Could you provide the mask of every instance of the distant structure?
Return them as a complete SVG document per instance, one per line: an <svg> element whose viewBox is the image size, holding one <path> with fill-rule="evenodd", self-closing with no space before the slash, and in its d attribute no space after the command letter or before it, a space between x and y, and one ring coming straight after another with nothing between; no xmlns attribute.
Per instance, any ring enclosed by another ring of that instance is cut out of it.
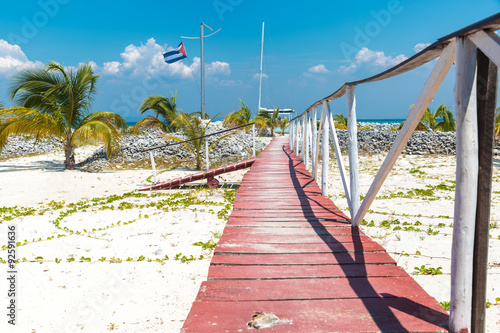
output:
<svg viewBox="0 0 500 333"><path fill-rule="evenodd" d="M291 119L292 114L293 116L294 110L292 109L281 109L280 107L278 114L278 118L282 118L287 117L287 119ZM276 109L272 109L262 108L261 106L260 110L265 111L271 116L275 110Z"/></svg>

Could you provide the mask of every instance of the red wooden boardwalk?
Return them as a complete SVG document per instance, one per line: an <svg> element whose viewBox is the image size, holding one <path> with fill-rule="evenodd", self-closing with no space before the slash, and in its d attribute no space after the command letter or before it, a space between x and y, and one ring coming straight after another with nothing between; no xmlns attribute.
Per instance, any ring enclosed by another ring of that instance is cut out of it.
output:
<svg viewBox="0 0 500 333"><path fill-rule="evenodd" d="M288 137L277 138L260 154L252 167L246 174L237 193L233 211L214 253L208 275L208 280L202 284L181 332L246 332L248 323L255 311L272 312L283 321L279 324L263 330L271 332L447 332L448 315L436 300L427 294L385 251L380 245L373 241L358 228L351 228L349 220L328 198L321 196L320 188L305 169L302 160L288 149Z"/></svg>

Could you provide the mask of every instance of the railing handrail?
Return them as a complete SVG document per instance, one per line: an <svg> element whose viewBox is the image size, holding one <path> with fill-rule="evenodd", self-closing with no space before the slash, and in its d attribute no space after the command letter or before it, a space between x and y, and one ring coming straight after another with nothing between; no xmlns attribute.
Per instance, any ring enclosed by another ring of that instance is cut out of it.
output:
<svg viewBox="0 0 500 333"><path fill-rule="evenodd" d="M141 153L163 148L171 146L173 146L188 142L193 141L204 138L223 133L235 130L249 126L255 124L254 122L248 124L240 126L225 130L205 135L197 138L186 140L185 141L172 143L156 147L150 148L140 151Z"/></svg>

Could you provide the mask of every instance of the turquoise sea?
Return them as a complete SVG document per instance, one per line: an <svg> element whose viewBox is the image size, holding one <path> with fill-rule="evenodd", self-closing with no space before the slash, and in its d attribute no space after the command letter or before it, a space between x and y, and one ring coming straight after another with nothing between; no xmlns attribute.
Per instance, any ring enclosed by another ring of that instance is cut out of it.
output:
<svg viewBox="0 0 500 333"><path fill-rule="evenodd" d="M369 123L400 123L403 121L405 121L405 119L359 119L356 121L360 122ZM130 122L132 121L127 121L127 126L134 126L136 123L136 121Z"/></svg>
<svg viewBox="0 0 500 333"><path fill-rule="evenodd" d="M358 122L373 123L400 123L406 120L404 119L357 119Z"/></svg>

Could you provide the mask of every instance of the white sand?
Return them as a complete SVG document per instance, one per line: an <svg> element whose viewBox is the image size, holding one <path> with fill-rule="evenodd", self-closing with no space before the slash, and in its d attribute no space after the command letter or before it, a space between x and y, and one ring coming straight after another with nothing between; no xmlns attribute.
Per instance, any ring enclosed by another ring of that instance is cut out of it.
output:
<svg viewBox="0 0 500 333"><path fill-rule="evenodd" d="M136 207L163 200L169 197L127 198L73 212L61 220L60 226L83 233L78 235L58 229L51 223L63 212L71 209L68 204L116 194L120 195L138 188L152 173L148 170L89 173L81 171L64 171L62 152L39 156L13 159L0 162L0 207L22 206L35 208L37 213L47 210L51 201L65 201L65 208L48 210L42 215L16 217L0 224L0 245L7 244L7 225L14 223L17 227L17 241L29 243L18 248L17 256L31 261L18 264L18 324L16 331L6 324L5 313L0 323L0 332L104 332L113 328L120 332L179 332L199 289L200 283L205 280L210 260L201 248L191 244L198 241L207 242L223 230L224 221L215 214L224 206L216 205L193 205L168 212L152 207ZM437 301L449 301L449 282L452 230L448 225L453 222L453 191L434 190L433 202L422 197L382 199L376 200L365 220L375 222L375 227L363 227L364 231L379 241L410 274L415 266L442 267L443 275L414 277ZM426 189L425 185L452 184L447 180L454 180L454 157L408 157L400 159L379 195L388 195L400 191L404 193L413 188ZM490 243L488 300L494 304L487 310L488 332L500 332L500 306L494 302L500 295L500 250L499 228L493 228ZM379 155L362 157L361 194L366 192L382 159ZM492 206L492 222L500 221L500 162L496 159ZM330 191L334 201L347 213L347 204L339 194L343 191L338 173L333 162ZM197 193L198 199L224 203L224 189ZM411 223L415 228L439 230L438 235L430 235L425 231L393 231L394 226L403 226L403 222ZM184 263L173 259L178 252L187 257L205 255L206 259ZM222 176L228 183L240 181L245 170ZM2 305L6 302L7 282L2 272L0 287ZM172 171L160 175L161 180L171 179L190 172ZM392 224L390 228L379 227L380 221L400 219L401 224ZM91 146L76 152L81 160L91 152ZM117 207L124 202L135 205L132 209L121 210ZM148 258L153 260L169 255L170 260L162 262L147 262ZM424 174L408 172L419 165ZM109 263L111 257L123 259L121 263ZM163 191L189 193L191 189ZM97 210L104 206L114 205L115 209ZM0 251L0 257L7 259L7 251ZM91 262L79 262L82 257L91 258ZM138 256L144 256L147 260L136 262ZM73 263L65 260L72 257L76 259ZM420 221L423 225L415 226L415 221ZM63 259L58 265L54 258ZM404 251L411 256L398 255ZM97 260L106 256L106 262ZM128 256L135 260L127 263ZM163 254L155 255L160 248ZM443 222L446 227L436 227ZM37 256L44 258L35 262Z"/></svg>

